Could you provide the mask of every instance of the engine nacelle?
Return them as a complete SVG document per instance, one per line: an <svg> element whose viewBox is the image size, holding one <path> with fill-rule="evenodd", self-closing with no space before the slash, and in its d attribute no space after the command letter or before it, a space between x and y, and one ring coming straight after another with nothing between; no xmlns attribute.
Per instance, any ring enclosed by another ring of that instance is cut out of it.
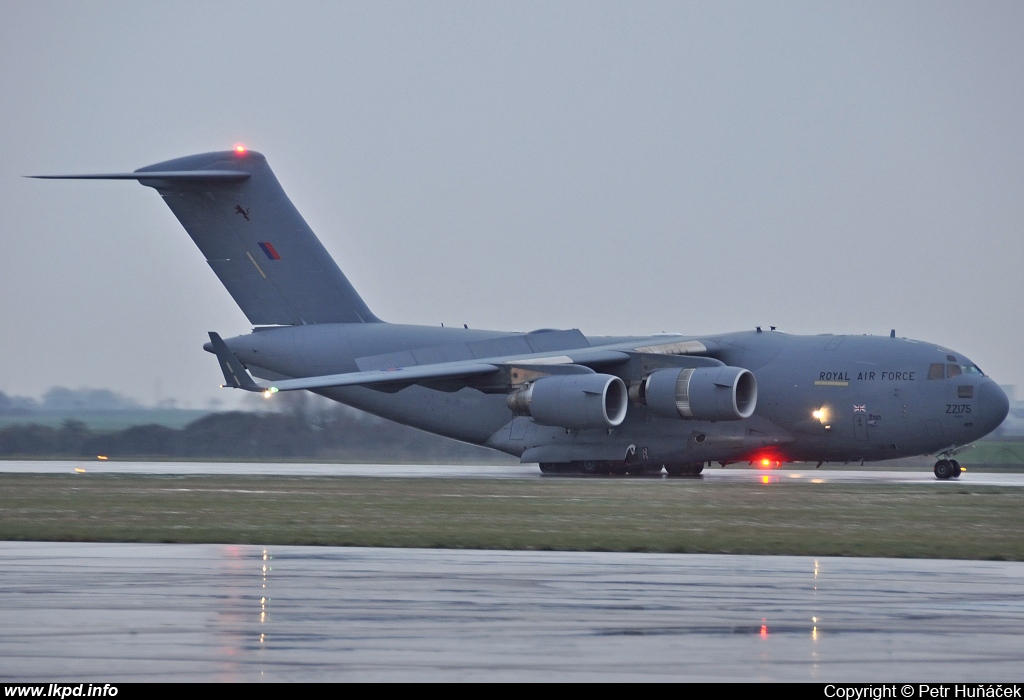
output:
<svg viewBox="0 0 1024 700"><path fill-rule="evenodd" d="M659 369L653 372L637 387L633 395L637 402L647 406L652 412L665 417L715 421L740 420L751 416L756 408L757 386L755 376L748 370L736 367L720 366L712 367Z"/></svg>
<svg viewBox="0 0 1024 700"><path fill-rule="evenodd" d="M624 381L613 375L587 373L544 377L508 395L507 404L515 414L531 416L535 422L545 425L579 429L616 427L624 421L628 406L628 396Z"/></svg>

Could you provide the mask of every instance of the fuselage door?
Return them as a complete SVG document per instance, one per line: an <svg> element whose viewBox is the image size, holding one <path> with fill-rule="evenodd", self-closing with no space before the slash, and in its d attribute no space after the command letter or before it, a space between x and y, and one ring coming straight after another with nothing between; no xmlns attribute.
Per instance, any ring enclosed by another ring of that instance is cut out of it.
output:
<svg viewBox="0 0 1024 700"><path fill-rule="evenodd" d="M926 420L926 430L929 437L932 438L944 439L943 429L939 420Z"/></svg>
<svg viewBox="0 0 1024 700"><path fill-rule="evenodd" d="M860 411L855 411L853 419L854 421L854 433L856 441L867 441L869 437L867 416L866 412Z"/></svg>

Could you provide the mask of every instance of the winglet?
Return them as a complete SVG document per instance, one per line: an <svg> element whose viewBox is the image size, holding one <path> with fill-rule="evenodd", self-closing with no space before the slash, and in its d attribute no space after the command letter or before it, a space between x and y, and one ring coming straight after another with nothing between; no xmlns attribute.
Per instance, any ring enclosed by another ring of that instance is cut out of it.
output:
<svg viewBox="0 0 1024 700"><path fill-rule="evenodd" d="M264 388L257 385L242 364L222 339L216 332L209 332L212 348L218 360L225 378L224 387L237 388L252 392L263 392Z"/></svg>

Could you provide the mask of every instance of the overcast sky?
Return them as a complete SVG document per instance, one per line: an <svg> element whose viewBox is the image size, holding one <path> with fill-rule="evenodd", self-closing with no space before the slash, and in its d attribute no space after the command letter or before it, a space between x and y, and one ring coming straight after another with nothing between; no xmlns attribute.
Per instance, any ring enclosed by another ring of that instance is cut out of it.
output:
<svg viewBox="0 0 1024 700"><path fill-rule="evenodd" d="M1017 2L678 2L240 2L0 2L0 295L0 392L38 396L51 385L106 387L148 402L170 398L199 408L227 395L215 359L200 349L210 329L227 336L248 332L248 323L156 193L131 182L54 182L22 179L25 174L124 171L178 156L229 148L238 141L265 154L289 195L376 314L387 321L515 330L576 326L588 334L713 333L772 325L791 333L898 333L963 351L999 382L1024 386L1022 302L1024 245L1024 4Z"/></svg>

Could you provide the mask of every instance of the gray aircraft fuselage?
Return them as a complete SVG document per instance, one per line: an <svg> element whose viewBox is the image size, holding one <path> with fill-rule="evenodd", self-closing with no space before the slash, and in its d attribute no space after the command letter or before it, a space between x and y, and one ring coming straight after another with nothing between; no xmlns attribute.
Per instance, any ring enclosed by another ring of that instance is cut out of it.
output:
<svg viewBox="0 0 1024 700"><path fill-rule="evenodd" d="M960 353L933 344L894 337L819 335L801 336L758 330L710 336L588 337L576 330L517 333L383 323L372 313L288 199L262 154L240 149L187 156L126 173L45 177L135 180L158 191L254 327L253 333L223 340L214 332L205 348L216 354L228 386L254 391L311 390L329 398L403 424L515 455L548 471L641 471L666 467L670 474L698 473L705 463L746 461L767 463L872 461L937 453L936 476L958 477L962 468L951 457L958 449L996 429L1008 413L1008 400L997 384ZM258 386L249 373L273 383Z"/></svg>
<svg viewBox="0 0 1024 700"><path fill-rule="evenodd" d="M665 336L627 339L640 344L697 339L710 348L706 355L752 372L757 378L758 398L754 416L738 421L678 420L657 415L632 403L622 424L609 430L567 430L511 415L503 395L485 394L468 387L450 393L412 385L393 394L360 387L317 390L324 396L401 423L520 456L533 448L538 461L617 460L635 448L635 459L651 464L715 461L826 462L871 461L935 453L972 442L994 430L1006 416L1009 402L999 386L960 353L929 343L893 337L816 335L795 336L775 331L750 331L698 338ZM232 351L250 368L269 379L358 371L356 358L502 338L513 339L523 334L387 324L329 324L266 330L226 340ZM626 338L588 337L591 347L621 344Z"/></svg>

